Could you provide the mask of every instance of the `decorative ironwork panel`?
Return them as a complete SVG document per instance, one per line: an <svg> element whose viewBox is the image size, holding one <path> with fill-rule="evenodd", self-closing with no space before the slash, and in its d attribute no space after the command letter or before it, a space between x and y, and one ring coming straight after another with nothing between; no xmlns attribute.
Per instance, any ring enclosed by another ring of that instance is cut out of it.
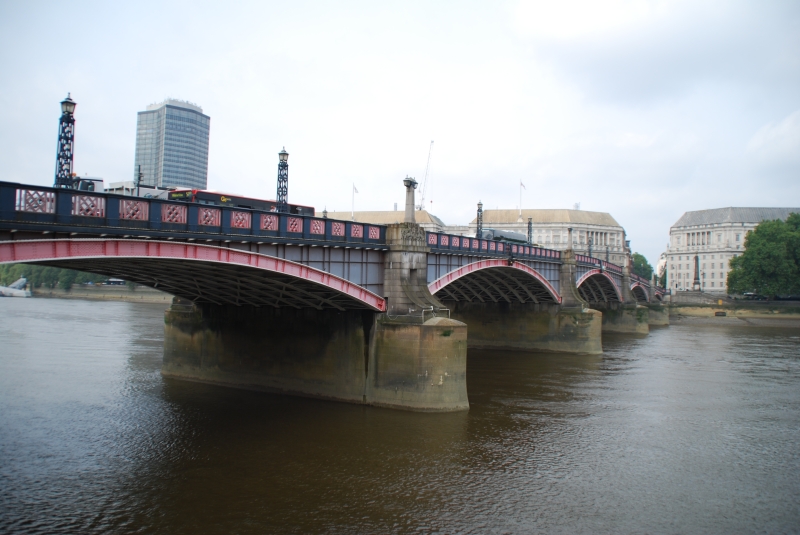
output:
<svg viewBox="0 0 800 535"><path fill-rule="evenodd" d="M278 231L278 215L261 214L261 230L274 231Z"/></svg>
<svg viewBox="0 0 800 535"><path fill-rule="evenodd" d="M473 239L472 242L472 249L479 249L479 242L477 239Z"/></svg>
<svg viewBox="0 0 800 535"><path fill-rule="evenodd" d="M72 200L72 215L76 216L95 217L105 217L105 198L86 195L73 195Z"/></svg>
<svg viewBox="0 0 800 535"><path fill-rule="evenodd" d="M333 222L332 225L331 234L334 236L343 237L345 234L345 224L340 222Z"/></svg>
<svg viewBox="0 0 800 535"><path fill-rule="evenodd" d="M287 217L287 231L295 233L303 233L303 221L301 218L293 217Z"/></svg>
<svg viewBox="0 0 800 535"><path fill-rule="evenodd" d="M161 213L162 217L162 222L168 223L183 224L187 224L187 206L183 205L163 204Z"/></svg>
<svg viewBox="0 0 800 535"><path fill-rule="evenodd" d="M503 252L504 250L504 244L502 243L498 243L497 246L499 252Z"/></svg>
<svg viewBox="0 0 800 535"><path fill-rule="evenodd" d="M231 228L244 229L250 229L252 225L252 214L249 212L232 211L231 214Z"/></svg>
<svg viewBox="0 0 800 535"><path fill-rule="evenodd" d="M34 190L17 190L16 211L39 213L55 213L55 193L46 191Z"/></svg>
<svg viewBox="0 0 800 535"><path fill-rule="evenodd" d="M489 250L491 251L495 251L496 249L496 244L493 240L492 242L489 242Z"/></svg>
<svg viewBox="0 0 800 535"><path fill-rule="evenodd" d="M149 219L149 202L141 200L121 200L119 206L119 215L120 219L127 220L145 221Z"/></svg>
<svg viewBox="0 0 800 535"><path fill-rule="evenodd" d="M221 210L214 208L207 208L201 207L198 211L198 224L205 226L220 226L221 222Z"/></svg>
<svg viewBox="0 0 800 535"><path fill-rule="evenodd" d="M449 236L445 235L442 235L440 238L440 244L443 246L448 246L449 244Z"/></svg>
<svg viewBox="0 0 800 535"><path fill-rule="evenodd" d="M517 253L518 251L518 246L516 245L512 245L512 253Z"/></svg>
<svg viewBox="0 0 800 535"><path fill-rule="evenodd" d="M528 255L530 254L530 247L525 247L525 254Z"/></svg>
<svg viewBox="0 0 800 535"><path fill-rule="evenodd" d="M452 240L452 246L455 247L460 247L460 238L458 237L453 237Z"/></svg>
<svg viewBox="0 0 800 535"><path fill-rule="evenodd" d="M351 226L351 237L356 238L362 238L363 236L363 226L354 224L352 225Z"/></svg>
<svg viewBox="0 0 800 535"><path fill-rule="evenodd" d="M428 244L431 245L436 245L437 243L437 235L432 233L429 233L428 236Z"/></svg>
<svg viewBox="0 0 800 535"><path fill-rule="evenodd" d="M368 228L368 235L369 239L380 239L380 227L370 226Z"/></svg>
<svg viewBox="0 0 800 535"><path fill-rule="evenodd" d="M487 242L485 240L481 240L481 250L487 250Z"/></svg>
<svg viewBox="0 0 800 535"><path fill-rule="evenodd" d="M312 219L310 225L310 234L323 235L325 232L325 224L323 220Z"/></svg>

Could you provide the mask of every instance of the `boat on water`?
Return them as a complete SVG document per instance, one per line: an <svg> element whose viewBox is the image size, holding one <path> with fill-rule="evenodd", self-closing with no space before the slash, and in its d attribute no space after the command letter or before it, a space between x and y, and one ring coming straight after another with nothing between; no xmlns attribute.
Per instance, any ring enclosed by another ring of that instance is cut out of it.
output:
<svg viewBox="0 0 800 535"><path fill-rule="evenodd" d="M30 291L26 289L27 285L27 278L21 278L8 286L0 286L0 297L31 297L32 295Z"/></svg>

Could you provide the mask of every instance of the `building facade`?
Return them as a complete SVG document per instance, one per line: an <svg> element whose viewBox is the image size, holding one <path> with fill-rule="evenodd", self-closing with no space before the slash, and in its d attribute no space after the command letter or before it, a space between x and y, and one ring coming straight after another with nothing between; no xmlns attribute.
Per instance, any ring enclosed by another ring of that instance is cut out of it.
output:
<svg viewBox="0 0 800 535"><path fill-rule="evenodd" d="M543 247L558 250L566 250L568 243L568 229L573 228L573 248L577 254L590 255L620 265L624 263L625 247L625 230L609 213L579 210L557 209L500 210L483 210L483 228L487 228L517 232L527 236L528 228L528 219L531 218L533 234L533 243ZM468 224L472 235L477 231L477 217Z"/></svg>
<svg viewBox="0 0 800 535"><path fill-rule="evenodd" d="M202 189L207 189L207 181L210 117L203 114L200 106L171 98L160 103L148 105L146 111L138 112L136 147L133 179L135 183L141 168L142 177L140 184L153 187L180 187Z"/></svg>
<svg viewBox="0 0 800 535"><path fill-rule="evenodd" d="M674 291L692 290L695 273L695 256L698 256L700 285L704 292L727 293L727 276L730 269L730 259L743 253L746 234L764 220L786 219L790 213L800 213L800 208L742 208L730 207L687 212L670 228L670 238L666 253L667 287Z"/></svg>

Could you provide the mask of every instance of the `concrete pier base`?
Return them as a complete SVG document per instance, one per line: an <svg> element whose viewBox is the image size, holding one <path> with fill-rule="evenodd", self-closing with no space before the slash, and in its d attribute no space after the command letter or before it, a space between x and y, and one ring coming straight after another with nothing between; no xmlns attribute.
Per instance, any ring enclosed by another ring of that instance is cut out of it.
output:
<svg viewBox="0 0 800 535"><path fill-rule="evenodd" d="M595 354L602 354L601 325L603 314L596 310L577 308L566 309L554 304L543 304L487 303L467 302L451 303L446 304L451 307L451 317L467 324L469 328L467 340L469 348L477 348Z"/></svg>
<svg viewBox="0 0 800 535"><path fill-rule="evenodd" d="M619 333L649 334L649 311L648 307L639 305L622 305L617 307L612 307L603 310L602 323L602 332Z"/></svg>
<svg viewBox="0 0 800 535"><path fill-rule="evenodd" d="M665 326L670 325L669 318L669 307L661 304L651 304L647 306L649 310L648 317L648 325Z"/></svg>
<svg viewBox="0 0 800 535"><path fill-rule="evenodd" d="M369 404L394 408L438 412L465 410L469 409L466 378L467 346L467 326L461 322L445 318L431 318L423 324L414 324L391 321L384 315L379 315L377 322L370 360L370 377L366 387L366 400Z"/></svg>
<svg viewBox="0 0 800 535"><path fill-rule="evenodd" d="M295 395L421 411L451 411L468 409L466 382L466 326L455 321L436 318L425 323L399 324L388 321L385 315L367 311L343 311L307 309L212 306L199 308L189 304L174 303L165 313L165 341L162 374L166 377Z"/></svg>

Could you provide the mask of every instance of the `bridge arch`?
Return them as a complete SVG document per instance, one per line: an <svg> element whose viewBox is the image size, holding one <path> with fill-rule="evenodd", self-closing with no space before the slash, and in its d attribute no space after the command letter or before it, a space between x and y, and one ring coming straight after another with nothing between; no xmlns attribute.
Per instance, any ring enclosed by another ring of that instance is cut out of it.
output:
<svg viewBox="0 0 800 535"><path fill-rule="evenodd" d="M649 295L648 290L645 286L638 282L635 282L631 287L631 291L637 302L649 302Z"/></svg>
<svg viewBox="0 0 800 535"><path fill-rule="evenodd" d="M617 284L605 271L598 269L593 269L588 271L580 277L576 284L582 299L589 303L599 303L622 302L622 294Z"/></svg>
<svg viewBox="0 0 800 535"><path fill-rule="evenodd" d="M505 302L561 303L561 297L551 283L535 270L519 262L510 263L504 259L488 259L469 264L452 271L429 284L428 288L431 293L444 300L494 302L507 301Z"/></svg>
<svg viewBox="0 0 800 535"><path fill-rule="evenodd" d="M199 304L239 305L327 309L367 309L382 312L387 308L383 298L353 283L324 271L286 260L251 252L192 243L117 239L61 239L0 242L0 263L34 263L83 271L120 278L158 289Z"/></svg>

